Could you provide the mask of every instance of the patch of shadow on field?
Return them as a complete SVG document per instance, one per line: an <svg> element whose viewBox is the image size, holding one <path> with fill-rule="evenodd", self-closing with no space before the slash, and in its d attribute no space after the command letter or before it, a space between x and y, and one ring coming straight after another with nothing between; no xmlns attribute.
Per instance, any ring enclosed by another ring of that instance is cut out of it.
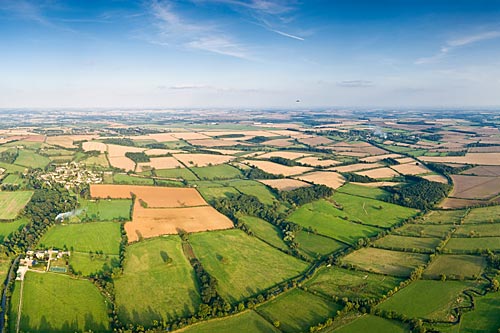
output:
<svg viewBox="0 0 500 333"><path fill-rule="evenodd" d="M21 331L35 332L50 332L63 333L81 331L81 326L80 328L76 319L71 322L66 321L59 327L55 327L50 324L45 315L40 318L40 323L38 327L32 327L30 324L30 316L25 315L21 315L20 327L23 328ZM84 331L101 332L107 332L108 330L105 326L94 321L94 317L90 312L84 315L85 318Z"/></svg>

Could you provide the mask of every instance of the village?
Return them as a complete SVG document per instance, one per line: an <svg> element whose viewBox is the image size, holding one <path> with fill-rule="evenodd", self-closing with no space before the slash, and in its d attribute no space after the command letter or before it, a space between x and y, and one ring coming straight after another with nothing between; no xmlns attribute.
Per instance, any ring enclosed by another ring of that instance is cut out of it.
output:
<svg viewBox="0 0 500 333"><path fill-rule="evenodd" d="M82 184L97 184L103 182L102 172L97 172L86 169L84 164L73 162L56 165L54 170L45 172L41 171L37 176L45 182L48 186L52 186L54 184L63 184L67 189L76 187Z"/></svg>

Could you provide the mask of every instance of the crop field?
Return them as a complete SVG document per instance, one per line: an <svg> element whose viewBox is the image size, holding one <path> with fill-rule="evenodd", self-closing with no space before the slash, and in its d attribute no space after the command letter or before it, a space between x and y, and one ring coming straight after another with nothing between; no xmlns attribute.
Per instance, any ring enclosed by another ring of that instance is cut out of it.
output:
<svg viewBox="0 0 500 333"><path fill-rule="evenodd" d="M278 283L298 275L306 269L307 264L293 257L287 255L257 239L249 236L239 230L228 230L215 232L191 234L190 241L195 253L207 271L218 280L220 295L231 302L237 302L244 298L255 294Z"/></svg>
<svg viewBox="0 0 500 333"><path fill-rule="evenodd" d="M302 174L313 169L309 167L297 166L287 166L269 161L247 160L243 162L252 166L259 168L266 172L276 175L290 176L295 175Z"/></svg>
<svg viewBox="0 0 500 333"><path fill-rule="evenodd" d="M106 152L107 150L107 146L105 143L94 141L88 141L82 143L82 149L85 151L98 151L102 153Z"/></svg>
<svg viewBox="0 0 500 333"><path fill-rule="evenodd" d="M280 191L289 191L297 188L310 186L310 184L304 182L299 180L293 179L283 178L285 179L278 179L260 180L258 181L264 184Z"/></svg>
<svg viewBox="0 0 500 333"><path fill-rule="evenodd" d="M460 277L467 278L479 277L486 266L486 259L480 256L464 255L439 255L433 260L424 272L424 276L430 278L440 278L441 275L445 275L446 277L451 279Z"/></svg>
<svg viewBox="0 0 500 333"><path fill-rule="evenodd" d="M368 299L375 300L379 299L389 291L400 284L403 280L402 278L382 275L354 270L350 270L336 267L325 267L320 269L314 277L306 283L308 290L314 293L318 293L331 298L337 297L341 298L346 297L353 300L360 299Z"/></svg>
<svg viewBox="0 0 500 333"><path fill-rule="evenodd" d="M500 206L493 206L489 207L476 208L471 209L469 213L464 220L464 224L475 223L500 222Z"/></svg>
<svg viewBox="0 0 500 333"><path fill-rule="evenodd" d="M186 333L232 333L236 332L241 333L279 333L280 331L254 311L250 310L229 317L202 322L186 328L179 330L179 332Z"/></svg>
<svg viewBox="0 0 500 333"><path fill-rule="evenodd" d="M458 253L480 250L484 250L488 249L492 251L500 251L500 237L475 237L471 238L451 238L447 243L445 248L453 252Z"/></svg>
<svg viewBox="0 0 500 333"><path fill-rule="evenodd" d="M456 210L452 211L442 210L433 210L428 213L419 219L419 223L434 224L459 224L461 220L466 214L466 210Z"/></svg>
<svg viewBox="0 0 500 333"><path fill-rule="evenodd" d="M349 254L342 259L342 263L353 265L360 269L372 272L402 277L409 276L412 271L417 267L424 264L428 261L429 255L394 251L372 248L363 248L361 249Z"/></svg>
<svg viewBox="0 0 500 333"><path fill-rule="evenodd" d="M343 185L345 181L343 177L339 174L335 172L325 171L316 171L295 177L298 179L316 184L321 184L329 187L333 189L336 189Z"/></svg>
<svg viewBox="0 0 500 333"><path fill-rule="evenodd" d="M14 192L0 192L0 220L11 220L15 219L30 200L32 195L33 195L33 191L16 191Z"/></svg>
<svg viewBox="0 0 500 333"><path fill-rule="evenodd" d="M464 171L460 174L468 175L485 176L500 177L500 166L477 166L470 169Z"/></svg>
<svg viewBox="0 0 500 333"><path fill-rule="evenodd" d="M500 326L500 316L498 315L500 312L500 295L497 291L496 293L491 293L481 297L475 297L475 307L474 311L463 313L462 320L457 333L466 333L489 332L495 332Z"/></svg>
<svg viewBox="0 0 500 333"><path fill-rule="evenodd" d="M136 171L139 172L145 171L153 169L153 168L157 170L164 169L169 169L180 168L184 167L179 161L172 157L152 157L149 162L142 162L137 164L137 168Z"/></svg>
<svg viewBox="0 0 500 333"><path fill-rule="evenodd" d="M409 163L396 165L394 165L390 167L399 173L405 175L416 175L421 174L428 173L431 171L422 165L417 162L413 163Z"/></svg>
<svg viewBox="0 0 500 333"><path fill-rule="evenodd" d="M51 160L47 157L38 154L32 151L24 149L20 149L18 153L18 157L16 159L14 163L23 166L33 168L43 168L49 164Z"/></svg>
<svg viewBox="0 0 500 333"><path fill-rule="evenodd" d="M289 248L283 240L281 235L281 231L275 226L268 222L259 218L251 216L242 216L238 218L246 224L252 233L257 237L271 245L277 248L285 250Z"/></svg>
<svg viewBox="0 0 500 333"><path fill-rule="evenodd" d="M28 272L25 277L23 295L20 326L20 331L25 332L71 332L76 331L109 332L110 330L107 312L108 308L107 303L96 287L90 281L73 279L66 275L49 273L41 274ZM16 282L11 303L9 322L11 330L15 333L16 322L18 314L18 307L20 296L20 282Z"/></svg>
<svg viewBox="0 0 500 333"><path fill-rule="evenodd" d="M330 168L329 170L331 170L339 172L352 172L365 170L379 168L383 166L382 164L378 163L355 163L357 164L352 164Z"/></svg>
<svg viewBox="0 0 500 333"><path fill-rule="evenodd" d="M19 217L21 218L15 220L11 222L0 222L0 243L3 243L4 239L14 232L21 229L22 227L30 222L27 218L23 217Z"/></svg>
<svg viewBox="0 0 500 333"><path fill-rule="evenodd" d="M359 171L355 173L357 174L370 177L376 179L380 179L391 178L399 175L399 173L392 169L387 167L383 167L383 168L372 169L363 171Z"/></svg>
<svg viewBox="0 0 500 333"><path fill-rule="evenodd" d="M468 199L485 199L490 198L496 195L500 192L500 177L477 176L459 175L451 175L453 182L454 186L452 191L449 195L452 197Z"/></svg>
<svg viewBox="0 0 500 333"><path fill-rule="evenodd" d="M4 178L2 180L2 184L13 184L22 185L26 183L28 181L20 176L21 175L15 174L9 174Z"/></svg>
<svg viewBox="0 0 500 333"><path fill-rule="evenodd" d="M155 174L159 177L164 178L183 179L188 181L192 180L196 180L198 179L189 169L185 168L176 168L174 169L169 169L155 170Z"/></svg>
<svg viewBox="0 0 500 333"><path fill-rule="evenodd" d="M0 168L2 168L6 170L5 173L9 174L12 173L23 173L26 169L26 167L20 166L14 164L10 164L2 162L0 162Z"/></svg>
<svg viewBox="0 0 500 333"><path fill-rule="evenodd" d="M261 306L257 307L256 311L270 322L280 322L280 330L285 333L302 332L307 331L309 327L325 321L328 318L334 317L337 311L341 310L342 306L322 298L309 293L300 289L294 289Z"/></svg>
<svg viewBox="0 0 500 333"><path fill-rule="evenodd" d="M259 159L264 158L264 159L268 159L272 157L280 157L288 159L293 160L304 157L310 156L312 154L305 152L297 152L289 151L283 150L285 151L275 151L266 153L258 156Z"/></svg>
<svg viewBox="0 0 500 333"><path fill-rule="evenodd" d="M389 196L388 192L382 189L375 187L370 187L358 185L350 183L345 184L337 190L338 192L358 196L379 200L383 199Z"/></svg>
<svg viewBox="0 0 500 333"><path fill-rule="evenodd" d="M452 225L434 225L412 224L406 224L401 227L393 230L393 234L405 236L416 237L431 237L442 238L456 227Z"/></svg>
<svg viewBox="0 0 500 333"><path fill-rule="evenodd" d="M168 320L180 316L184 316L194 313L198 308L201 301L199 296L194 272L189 262L182 252L181 239L177 236L166 236L131 245L127 251L127 259L125 263L123 275L115 280L116 306L119 318L125 323L139 323L147 327L152 324L152 320Z"/></svg>
<svg viewBox="0 0 500 333"><path fill-rule="evenodd" d="M448 182L447 178L441 175L437 174L429 174L431 175L428 175L420 176L425 179L433 182L437 182L445 184L448 184Z"/></svg>
<svg viewBox="0 0 500 333"><path fill-rule="evenodd" d="M80 216L88 219L92 221L131 221L131 213L132 199L104 199L90 200L80 199L80 208L82 212Z"/></svg>
<svg viewBox="0 0 500 333"><path fill-rule="evenodd" d="M234 159L234 157L225 155L203 154L195 154L187 153L185 154L174 154L173 156L179 161L183 164L188 167L203 167L213 165L223 164L228 162Z"/></svg>
<svg viewBox="0 0 500 333"><path fill-rule="evenodd" d="M456 231L451 237L488 237L492 236L496 237L500 237L500 223L488 223L486 224L468 224L459 226Z"/></svg>
<svg viewBox="0 0 500 333"><path fill-rule="evenodd" d="M409 236L388 235L375 241L374 244L376 247L388 249L401 250L411 250L413 249L426 251L433 252L438 245L442 240L438 238L408 237Z"/></svg>
<svg viewBox="0 0 500 333"><path fill-rule="evenodd" d="M293 212L286 220L296 223L306 228L310 228L317 231L318 233L338 240L350 244L355 243L357 239L365 237L372 237L382 230L380 229L351 222L341 218L346 214L339 210L326 200L320 200L302 206Z"/></svg>
<svg viewBox="0 0 500 333"><path fill-rule="evenodd" d="M347 247L347 245L333 239L302 230L303 231L296 232L295 240L299 245L299 250L300 250L312 258L317 258L330 253L343 249Z"/></svg>
<svg viewBox="0 0 500 333"><path fill-rule="evenodd" d="M303 163L301 164L309 165L315 167L329 167L340 163L341 162L331 159L321 158L314 156L308 156L310 157L305 157L298 160L298 162Z"/></svg>
<svg viewBox="0 0 500 333"><path fill-rule="evenodd" d="M377 316L369 315L363 315L363 316L333 331L333 332L338 333L357 333L361 332L380 333L406 333L410 332L408 327L398 322L385 319Z"/></svg>
<svg viewBox="0 0 500 333"><path fill-rule="evenodd" d="M222 164L214 166L198 167L194 167L190 168L193 173L196 174L199 179L205 180L226 179L230 179L241 178L242 176L241 172L236 168L230 165L226 164Z"/></svg>
<svg viewBox="0 0 500 333"><path fill-rule="evenodd" d="M118 184L139 185L153 185L154 181L152 179L129 175L122 173L115 173L113 176L113 183Z"/></svg>
<svg viewBox="0 0 500 333"><path fill-rule="evenodd" d="M119 254L119 246L121 239L120 224L113 222L94 222L92 223L85 223L62 225L55 225L48 230L40 240L39 244L41 248L45 247L52 247L60 249L67 248L68 250L80 252L98 251L102 251L106 254Z"/></svg>
<svg viewBox="0 0 500 333"><path fill-rule="evenodd" d="M390 227L414 215L417 211L413 209L372 199L354 196L337 192L333 195L333 199L342 206L342 213L347 214L350 220L355 221L360 221L366 224L381 227Z"/></svg>
<svg viewBox="0 0 500 333"><path fill-rule="evenodd" d="M441 156L437 157L431 156L422 156L421 158L423 161L434 162L448 163L484 165L500 165L500 153L468 153L464 156Z"/></svg>
<svg viewBox="0 0 500 333"><path fill-rule="evenodd" d="M379 305L378 308L388 311L394 311L405 315L411 318L433 319L443 321L453 321L450 312L453 307L458 305L456 300L463 299L462 291L476 285L472 282L450 281L419 280L414 282L396 293L396 294Z"/></svg>
<svg viewBox="0 0 500 333"><path fill-rule="evenodd" d="M125 156L113 156L109 155L108 158L110 165L116 168L125 170L126 171L132 171L135 169L136 165L134 161Z"/></svg>
<svg viewBox="0 0 500 333"><path fill-rule="evenodd" d="M439 208L446 209L460 209L473 207L490 203L490 201L486 200L464 199L447 197L439 204ZM494 197L493 199L490 200L494 200Z"/></svg>

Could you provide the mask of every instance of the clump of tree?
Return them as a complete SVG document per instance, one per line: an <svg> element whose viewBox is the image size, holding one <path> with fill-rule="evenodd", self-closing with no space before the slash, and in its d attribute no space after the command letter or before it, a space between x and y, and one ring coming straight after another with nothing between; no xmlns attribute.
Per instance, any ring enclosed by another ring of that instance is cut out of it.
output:
<svg viewBox="0 0 500 333"><path fill-rule="evenodd" d="M283 191L279 192L280 199L288 203L293 204L298 206L333 195L333 191L331 188L324 185L315 185L317 184L311 186L298 188L290 191Z"/></svg>
<svg viewBox="0 0 500 333"><path fill-rule="evenodd" d="M390 166L392 165L396 165L400 164L400 162L393 158L387 157L389 158L385 158L380 161L381 162L386 165Z"/></svg>
<svg viewBox="0 0 500 333"><path fill-rule="evenodd" d="M451 185L436 182L432 182L422 178L414 176L405 176L406 183L400 186L387 186L382 188L391 194L386 199L386 201L404 206L423 210L427 210L432 208L437 203L446 197L448 193L451 189Z"/></svg>
<svg viewBox="0 0 500 333"><path fill-rule="evenodd" d="M248 179L277 179L284 178L284 176L282 175L276 175L266 172L259 168L255 167L251 168L243 171L244 176Z"/></svg>
<svg viewBox="0 0 500 333"><path fill-rule="evenodd" d="M135 146L135 142L132 139L128 138L107 138L102 140L103 143L120 145L127 146Z"/></svg>
<svg viewBox="0 0 500 333"><path fill-rule="evenodd" d="M367 183L376 182L377 180L368 176L364 175L360 175L355 173L349 172L343 172L342 175L346 180L346 181L350 182Z"/></svg>
<svg viewBox="0 0 500 333"><path fill-rule="evenodd" d="M269 138L262 136L256 136L247 140L245 140L246 142L259 144L269 140Z"/></svg>
<svg viewBox="0 0 500 333"><path fill-rule="evenodd" d="M3 152L0 153L0 161L6 163L12 164L17 159L18 155L18 150L16 149L12 149L14 150L7 150Z"/></svg>
<svg viewBox="0 0 500 333"><path fill-rule="evenodd" d="M134 161L136 163L150 162L150 157L146 154L143 152L126 152L125 155L127 157Z"/></svg>
<svg viewBox="0 0 500 333"><path fill-rule="evenodd" d="M276 163L287 166L298 166L302 165L302 164L293 160L277 156L274 156L269 158L270 161Z"/></svg>
<svg viewBox="0 0 500 333"><path fill-rule="evenodd" d="M426 165L429 169L438 173L445 174L445 175L454 174L458 174L473 167L474 166L470 165L456 166L456 167L440 163L435 163L430 162L426 163Z"/></svg>

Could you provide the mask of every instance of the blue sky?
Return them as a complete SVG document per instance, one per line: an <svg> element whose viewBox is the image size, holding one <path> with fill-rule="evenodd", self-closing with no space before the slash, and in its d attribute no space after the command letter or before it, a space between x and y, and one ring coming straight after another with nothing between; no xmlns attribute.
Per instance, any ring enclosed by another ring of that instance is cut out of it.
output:
<svg viewBox="0 0 500 333"><path fill-rule="evenodd" d="M161 107L236 107L423 106L500 106L500 0L376 0L369 1L343 0L139 0L77 1L49 0L0 0L0 107L123 107L138 108Z"/></svg>

